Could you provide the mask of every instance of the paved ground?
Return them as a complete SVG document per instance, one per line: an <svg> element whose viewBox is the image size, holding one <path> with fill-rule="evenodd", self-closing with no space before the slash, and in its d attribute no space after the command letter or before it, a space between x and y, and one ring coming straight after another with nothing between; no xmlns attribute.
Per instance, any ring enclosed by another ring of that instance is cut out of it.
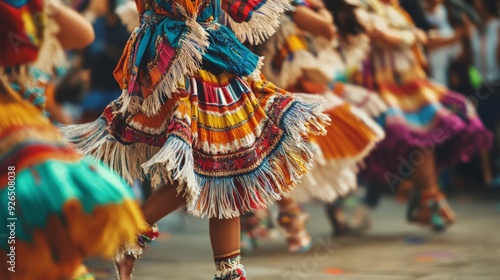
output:
<svg viewBox="0 0 500 280"><path fill-rule="evenodd" d="M397 204L391 197L384 199L380 208L372 214L373 227L364 237L352 237L333 240L328 237L330 229L321 205L307 205L313 217L309 223L309 229L315 240L315 246L309 253L294 255L287 253L284 240L278 239L264 241L258 250L244 256L243 261L251 280L303 280L307 279L316 280L330 279L345 280L473 280L500 280L500 194L471 197L458 195L451 200L451 204L458 214L459 222L448 231L440 234L434 234L425 229L407 224L404 219L404 205ZM134 279L145 280L174 279L179 280L204 280L211 279L214 271L207 231L208 225L207 221L183 216L177 213L160 224L163 231L178 228L178 232L164 235L145 255L138 264ZM113 279L109 263L92 259L88 264L95 269L100 280Z"/></svg>

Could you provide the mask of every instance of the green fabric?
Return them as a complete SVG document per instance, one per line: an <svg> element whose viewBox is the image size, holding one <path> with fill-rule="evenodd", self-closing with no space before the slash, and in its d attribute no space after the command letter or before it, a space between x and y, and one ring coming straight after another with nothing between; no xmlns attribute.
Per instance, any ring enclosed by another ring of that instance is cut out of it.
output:
<svg viewBox="0 0 500 280"><path fill-rule="evenodd" d="M117 175L111 172L108 168L92 159L87 157L78 162L72 163L56 161L48 161L33 167L23 170L16 174L15 205L16 229L16 240L30 241L34 230L45 228L49 215L58 214L63 220L62 210L65 203L75 198L81 202L85 213L91 213L95 207L111 204L121 204L126 199L133 199L132 189ZM0 219L5 222L10 215L7 207L8 203L8 189L5 185L0 191L0 200L2 207L0 211ZM0 248L6 249L7 243L1 242ZM9 230L2 226L0 234Z"/></svg>

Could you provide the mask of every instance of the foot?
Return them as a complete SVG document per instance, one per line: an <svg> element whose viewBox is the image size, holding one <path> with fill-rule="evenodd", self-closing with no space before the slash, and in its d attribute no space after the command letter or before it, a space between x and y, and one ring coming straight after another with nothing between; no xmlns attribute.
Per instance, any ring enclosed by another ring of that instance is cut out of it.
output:
<svg viewBox="0 0 500 280"><path fill-rule="evenodd" d="M327 215L329 220L332 227L332 237L338 238L339 237L347 235L350 233L350 229L349 225L345 222L345 219L342 219L343 215L343 210L341 206L334 204L328 204L326 207Z"/></svg>
<svg viewBox="0 0 500 280"><path fill-rule="evenodd" d="M312 242L312 238L307 232L305 228L306 223L309 218L309 214L304 212L298 207L290 211L284 211L280 212L278 219L278 223L284 230L288 236L287 240L289 252L305 252L309 250L311 246Z"/></svg>
<svg viewBox="0 0 500 280"><path fill-rule="evenodd" d="M132 280L132 274L134 270L135 262L141 257L143 250L142 246L136 245L133 246L129 245L125 245L118 251L116 256L114 260L115 271L117 280Z"/></svg>
<svg viewBox="0 0 500 280"><path fill-rule="evenodd" d="M246 275L246 273L242 266L233 271L228 275L224 277L215 277L214 280L247 280Z"/></svg>
<svg viewBox="0 0 500 280"><path fill-rule="evenodd" d="M418 192L414 194L410 202L408 210L408 217L409 221L426 226L430 226L434 231L442 231L455 222L455 214L449 206L445 198L444 194L440 191L438 187L434 187L422 192Z"/></svg>
<svg viewBox="0 0 500 280"><path fill-rule="evenodd" d="M349 228L349 234L354 236L358 236L363 234L371 228L371 223L369 218L367 217L369 216L364 216L362 220L361 221L357 221L350 223Z"/></svg>
<svg viewBox="0 0 500 280"><path fill-rule="evenodd" d="M122 260L119 262L115 262L115 268L117 280L131 280L132 278L132 274L134 271L134 267L136 259L134 257L130 256L124 256Z"/></svg>

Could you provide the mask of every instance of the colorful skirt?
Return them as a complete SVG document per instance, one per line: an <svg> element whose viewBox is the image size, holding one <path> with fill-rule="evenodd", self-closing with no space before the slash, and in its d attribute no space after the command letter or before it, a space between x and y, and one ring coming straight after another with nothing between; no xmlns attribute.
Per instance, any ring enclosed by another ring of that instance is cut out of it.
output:
<svg viewBox="0 0 500 280"><path fill-rule="evenodd" d="M317 148L318 153L314 167L311 171L289 196L301 202L317 199L327 202L332 202L337 198L348 194L357 188L357 175L364 160L379 141L384 138L384 132L378 124L366 114L355 107L345 102L333 92L328 91L322 94L307 94L312 96L321 97L325 112L331 118L331 124L327 128L327 135L310 137Z"/></svg>
<svg viewBox="0 0 500 280"><path fill-rule="evenodd" d="M492 142L492 135L483 125L470 101L465 97L442 86L429 81L411 51L384 51L379 50L372 54L370 59L364 63L361 71L355 72L352 77L353 81L377 92L389 107L385 115L381 116L380 121L384 128L387 136L366 160L367 167L363 174L369 179L387 183L392 186L410 177L413 173L414 168L421 164L426 156L435 155L437 166L441 168L450 166L458 162L466 161L472 156L480 151L490 149Z"/></svg>
<svg viewBox="0 0 500 280"><path fill-rule="evenodd" d="M358 167L364 158L384 136L382 129L364 113L346 103L335 94L352 97L351 102L365 110L374 114L381 112L385 109L383 103L377 98L370 98L373 94L367 97L367 91L361 91L348 93L344 90L335 93L328 88L328 83L334 78L335 74L343 69L343 63L332 42L315 38L299 30L293 21L289 16L282 16L280 27L275 35L261 45L256 48L257 53L264 56L263 74L273 82L286 87L291 92L306 92L306 99L317 98L327 109L326 113L332 121L327 130L327 136L311 137L318 150L318 158L311 173L303 181L289 196L299 201L318 199L330 202L341 196L345 195L357 187L357 179ZM363 96L357 96L357 92L363 94Z"/></svg>
<svg viewBox="0 0 500 280"><path fill-rule="evenodd" d="M0 94L0 175L0 218L8 225L3 227L0 233L7 238L0 243L0 279L69 279L80 267L83 258L96 255L110 258L121 243L134 241L142 223L142 215L132 195L131 190L121 179L95 160L81 157L70 145L48 119L42 117L40 111L32 105L22 100L15 93L9 91Z"/></svg>
<svg viewBox="0 0 500 280"><path fill-rule="evenodd" d="M329 120L318 103L311 104L294 99L290 94L266 81L247 81L235 75L224 72L217 75L201 69L194 76L186 77L178 87L178 92L163 101L159 113L149 117L138 108L128 107L127 113L121 113L122 103L120 99L109 105L98 120L90 124L61 127L67 137L85 153L91 154L102 160L129 181L146 177L156 186L178 181L177 192L186 198L188 211L195 215L222 218L230 218L265 207L292 189L297 182L306 174L312 165L315 149L309 138L309 134L325 134L324 124Z"/></svg>

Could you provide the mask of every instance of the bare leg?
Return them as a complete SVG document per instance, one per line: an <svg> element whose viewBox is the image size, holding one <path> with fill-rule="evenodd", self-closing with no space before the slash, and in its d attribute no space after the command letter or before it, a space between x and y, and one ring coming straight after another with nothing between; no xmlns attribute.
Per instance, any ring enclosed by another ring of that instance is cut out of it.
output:
<svg viewBox="0 0 500 280"><path fill-rule="evenodd" d="M177 195L177 189L176 191L177 184L173 185L163 186L154 191L142 206L142 210L144 214L146 222L150 225L154 224L159 220L177 209L185 205L185 200L181 195ZM126 252L121 261L117 261L118 275L119 280L127 280L131 279L136 259L140 256L137 254L131 254Z"/></svg>
<svg viewBox="0 0 500 280"><path fill-rule="evenodd" d="M218 255L227 253L233 251L240 249L240 218L226 219L218 219L214 218L210 219L209 227L210 231L210 237L212 248L214 255Z"/></svg>
<svg viewBox="0 0 500 280"><path fill-rule="evenodd" d="M226 219L221 219L211 218L209 226L211 243L214 256L214 260L216 268L216 279L226 280L239 279L246 275L240 263L240 218Z"/></svg>
<svg viewBox="0 0 500 280"><path fill-rule="evenodd" d="M480 156L483 173L483 180L485 185L490 185L492 181L493 177L491 168L490 163L489 151L484 151L480 153Z"/></svg>
<svg viewBox="0 0 500 280"><path fill-rule="evenodd" d="M182 194L177 195L177 183L169 186L163 186L154 191L141 207L147 223L152 225L162 218L174 211L185 205L185 200L182 196Z"/></svg>

